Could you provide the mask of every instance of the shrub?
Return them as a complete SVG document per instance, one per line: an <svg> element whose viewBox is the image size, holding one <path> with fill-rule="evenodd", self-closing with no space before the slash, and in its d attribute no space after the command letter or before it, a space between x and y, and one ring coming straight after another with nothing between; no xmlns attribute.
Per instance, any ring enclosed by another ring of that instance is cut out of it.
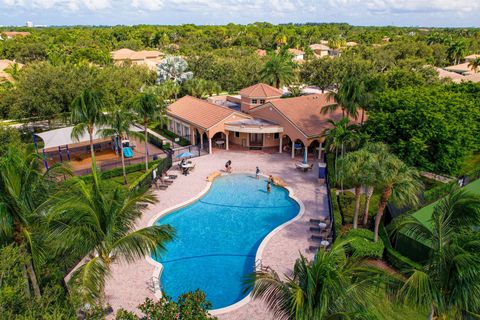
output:
<svg viewBox="0 0 480 320"><path fill-rule="evenodd" d="M404 256L393 248L386 248L385 253L385 257L386 259L391 265L397 269L402 271L416 269L422 269L422 266L405 256Z"/></svg>
<svg viewBox="0 0 480 320"><path fill-rule="evenodd" d="M163 296L160 300L156 301L147 298L144 303L139 306L140 311L146 316L141 319L157 320L169 320L173 319L190 320L212 320L217 318L211 316L207 311L211 308L211 304L208 300L207 302L205 293L197 289L195 292L190 292L183 294L178 297L178 302L174 302L169 296ZM140 318L133 313L120 309L116 315L116 320L138 320Z"/></svg>
<svg viewBox="0 0 480 320"><path fill-rule="evenodd" d="M355 195L348 191L339 194L338 199L339 200L340 212L342 214L344 223L349 224L353 223L353 219L355 203ZM362 208L360 208L360 212L362 212Z"/></svg>
<svg viewBox="0 0 480 320"><path fill-rule="evenodd" d="M337 200L336 191L336 189L331 189L331 197L333 213L333 218L334 222L333 226L335 231L335 236L340 236L342 227L342 217L339 208Z"/></svg>
<svg viewBox="0 0 480 320"><path fill-rule="evenodd" d="M348 244L349 251L352 256L358 258L379 258L383 257L384 245L382 241L373 242L374 234L371 230L365 229L351 229L347 234L345 238L350 241Z"/></svg>
<svg viewBox="0 0 480 320"><path fill-rule="evenodd" d="M454 188L458 186L456 181L451 183L443 184L443 183L429 190L426 190L423 195L425 203L432 203L445 196Z"/></svg>
<svg viewBox="0 0 480 320"><path fill-rule="evenodd" d="M163 136L171 140L176 140L174 139L179 138L179 141L177 141L178 144L182 146L186 146L190 145L190 141L165 128L164 129L161 125L157 125L154 129L154 131Z"/></svg>

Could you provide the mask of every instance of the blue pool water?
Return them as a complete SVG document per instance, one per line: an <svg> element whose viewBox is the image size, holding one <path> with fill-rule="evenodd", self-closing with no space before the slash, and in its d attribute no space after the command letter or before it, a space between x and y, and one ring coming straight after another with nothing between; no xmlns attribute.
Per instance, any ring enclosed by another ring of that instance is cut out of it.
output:
<svg viewBox="0 0 480 320"><path fill-rule="evenodd" d="M215 179L208 193L194 203L173 212L156 221L160 224L169 224L176 229L177 236L175 240L167 244L167 252L158 261L162 263L164 268L161 277L162 287L166 294L176 299L180 294L198 289L204 290L214 309L225 307L237 302L246 296L243 292L243 277L254 270L256 252L262 240L276 227L295 217L299 211L299 204L289 197L287 189L273 186L270 193L266 193L266 180L262 178L258 180L253 176L234 174Z"/></svg>

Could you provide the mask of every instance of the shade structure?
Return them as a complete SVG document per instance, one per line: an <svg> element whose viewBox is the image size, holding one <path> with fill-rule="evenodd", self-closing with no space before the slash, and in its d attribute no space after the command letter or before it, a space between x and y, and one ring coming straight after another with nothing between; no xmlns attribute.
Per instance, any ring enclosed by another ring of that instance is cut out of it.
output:
<svg viewBox="0 0 480 320"><path fill-rule="evenodd" d="M44 149L46 149L74 144L85 142L89 142L89 136L88 132L85 132L76 139L72 137L73 126L47 131L40 133L36 133L35 136L39 137L43 140L44 144ZM101 130L109 127L95 127L93 133L93 140L102 139ZM130 131L140 132L144 130L135 126L130 127Z"/></svg>
<svg viewBox="0 0 480 320"><path fill-rule="evenodd" d="M190 152L183 152L176 156L176 158L183 159L181 158L186 158L194 156L195 155Z"/></svg>

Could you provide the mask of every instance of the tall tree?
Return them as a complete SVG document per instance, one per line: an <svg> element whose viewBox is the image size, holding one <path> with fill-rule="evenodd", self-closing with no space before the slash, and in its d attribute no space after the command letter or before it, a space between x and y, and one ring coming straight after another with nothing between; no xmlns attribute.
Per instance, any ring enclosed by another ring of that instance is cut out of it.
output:
<svg viewBox="0 0 480 320"><path fill-rule="evenodd" d="M152 93L144 92L146 93L141 93L135 97L132 105L133 109L139 117L144 127L145 151L145 167L148 171L148 126L151 122L161 120L163 123L166 119L166 105L162 99L158 96Z"/></svg>
<svg viewBox="0 0 480 320"><path fill-rule="evenodd" d="M356 260L345 258L345 242L336 242L330 250L320 250L311 262L302 256L297 260L293 269L293 275L281 277L272 269L260 270L248 278L247 283L253 286L252 298L263 300L274 315L276 319L292 319L299 320L348 318L362 313L366 307L373 308L373 304L369 304L369 299L372 286L378 286L382 279L378 270L363 264Z"/></svg>
<svg viewBox="0 0 480 320"><path fill-rule="evenodd" d="M295 65L293 61L292 63L291 57L287 54L281 52L277 54L271 53L268 57L268 61L264 65L260 72L260 76L262 80L274 85L276 88L280 88L281 85L289 85L294 81L295 77L294 73Z"/></svg>
<svg viewBox="0 0 480 320"><path fill-rule="evenodd" d="M99 127L105 123L105 117L103 111L105 106L102 99L102 93L88 89L84 89L81 94L72 101L72 107L71 120L75 125L72 131L72 138L77 140L86 132L88 132L92 162L94 157L93 139L94 132L96 127Z"/></svg>
<svg viewBox="0 0 480 320"><path fill-rule="evenodd" d="M36 270L39 263L43 261L42 239L38 233L38 227L42 222L43 213L42 206L49 192L49 179L57 167L53 165L46 173L42 173L41 158L36 154L30 154L12 145L0 162L0 244L14 243L24 250L26 254L25 273L29 279L35 296L40 297L41 293Z"/></svg>
<svg viewBox="0 0 480 320"><path fill-rule="evenodd" d="M478 240L478 230L471 227L480 225L480 197L461 190L457 190L438 202L434 209L430 222L431 227L426 226L418 220L410 216L395 224L396 230L404 230L409 236L418 241L430 243L431 250L422 269L415 269L398 294L405 302L416 304L431 310L430 319L475 319L480 312L480 254L480 244Z"/></svg>
<svg viewBox="0 0 480 320"><path fill-rule="evenodd" d="M78 178L71 179L66 187L55 196L56 201L49 207L48 218L50 229L53 235L53 240L59 252L73 252L79 256L88 256L74 272L69 282L73 292L78 294L83 302L103 306L105 281L110 275L113 261L130 263L151 254L160 254L165 251L165 243L172 240L175 231L168 225L155 225L135 230L135 224L141 216L144 205L154 203L157 198L147 189L128 191L120 186L113 190L103 184L97 174L95 162L92 163L92 179L90 183Z"/></svg>
<svg viewBox="0 0 480 320"><path fill-rule="evenodd" d="M375 231L374 242L378 241L379 227L386 207L389 201L391 201L398 206L411 205L417 204L419 200L418 196L421 191L422 187L418 172L414 169L410 167L393 154L386 153L377 155L378 162L377 169L375 173L375 183L377 188L381 190L381 194L375 219Z"/></svg>
<svg viewBox="0 0 480 320"><path fill-rule="evenodd" d="M134 118L132 114L123 108L117 107L111 111L106 119L106 127L99 130L99 134L104 137L113 137L117 138L120 146L120 152L124 182L125 186L128 183L127 178L125 166L125 160L124 153L123 140L131 136L141 139L146 138L137 132L132 130L132 127L134 123Z"/></svg>
<svg viewBox="0 0 480 320"><path fill-rule="evenodd" d="M467 44L465 40L466 39L461 38L454 42L448 47L447 52L449 58L454 64L458 64L463 57L464 57L467 50Z"/></svg>
<svg viewBox="0 0 480 320"><path fill-rule="evenodd" d="M192 78L194 74L190 71L186 71L188 70L188 64L182 57L176 56L170 56L160 61L160 62L157 66L157 83L159 84L168 80L173 81L174 84L178 86L184 82ZM175 99L177 98L177 94L175 91Z"/></svg>
<svg viewBox="0 0 480 320"><path fill-rule="evenodd" d="M348 153L340 159L339 166L339 173L341 181L346 183L350 187L354 187L355 200L355 204L353 222L353 228L357 230L360 205L362 186L369 182L368 178L372 173L364 171L371 169L367 164L371 162L373 155L366 150L362 149L357 151Z"/></svg>

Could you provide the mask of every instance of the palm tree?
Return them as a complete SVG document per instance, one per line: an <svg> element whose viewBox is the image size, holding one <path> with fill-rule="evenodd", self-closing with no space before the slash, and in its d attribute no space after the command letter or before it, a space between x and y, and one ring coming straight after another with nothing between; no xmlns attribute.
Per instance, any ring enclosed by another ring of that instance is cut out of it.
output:
<svg viewBox="0 0 480 320"><path fill-rule="evenodd" d="M468 66L476 73L480 67L480 57L478 57L474 59L469 62Z"/></svg>
<svg viewBox="0 0 480 320"><path fill-rule="evenodd" d="M295 263L292 276L285 275L281 277L273 270L268 268L258 271L246 279L249 288L253 287L252 294L253 299L262 299L273 313L276 319L293 319L298 320L350 318L351 316L358 315L368 307L373 307L369 304L371 296L371 290L373 286L377 286L382 283L383 277L382 273L378 270L368 266L352 258L348 260L345 256L345 248L346 242L336 242L331 249L327 251L322 249L317 253L315 259L311 262L302 256Z"/></svg>
<svg viewBox="0 0 480 320"><path fill-rule="evenodd" d="M133 136L143 140L144 136L135 131L132 131L131 128L134 123L134 118L132 114L120 107L117 107L112 110L107 119L108 127L100 130L99 134L104 137L114 137L118 138L120 146L120 151L122 166L124 182L125 186L128 183L126 174L123 142L122 141L130 136Z"/></svg>
<svg viewBox="0 0 480 320"><path fill-rule="evenodd" d="M176 56L169 56L159 62L157 66L157 83L159 84L169 80L174 82L173 83L177 86L190 79L193 77L193 73L188 71L188 64L182 57ZM177 99L177 92L175 92L175 99Z"/></svg>
<svg viewBox="0 0 480 320"><path fill-rule="evenodd" d="M355 204L353 222L353 228L357 230L362 186L369 181L365 179L369 177L368 173L369 172L365 173L365 164L370 163L372 156L368 151L362 149L357 151L348 153L340 159L339 166L339 173L341 181L345 182L349 186L354 187L355 200Z"/></svg>
<svg viewBox="0 0 480 320"><path fill-rule="evenodd" d="M48 171L42 173L41 158L36 154L28 154L12 146L7 152L0 162L0 244L15 243L25 251L26 255L25 275L27 275L36 297L41 297L41 292L36 273L39 263L43 261L42 239L38 235L38 227L42 221L42 206L52 185L59 183L53 179L53 174L59 166L51 166Z"/></svg>
<svg viewBox="0 0 480 320"><path fill-rule="evenodd" d="M465 54L467 49L467 44L463 38L452 43L447 50L447 54L449 58L454 64L458 64Z"/></svg>
<svg viewBox="0 0 480 320"><path fill-rule="evenodd" d="M94 157L93 138L95 127L103 125L105 121L105 117L103 113L104 104L102 99L102 95L97 91L95 91L88 89L84 89L72 102L72 108L71 119L75 126L74 126L71 134L73 139L78 140L87 131L89 135L90 151L91 151L92 161Z"/></svg>
<svg viewBox="0 0 480 320"><path fill-rule="evenodd" d="M395 231L404 230L409 236L418 241L430 243L431 251L422 269L414 270L399 293L405 302L419 305L431 310L430 319L472 319L477 318L480 311L480 254L480 245L478 239L478 231L472 227L480 225L480 197L461 190L457 190L438 202L433 211L430 223L432 227L427 227L416 219L410 216L395 225Z"/></svg>
<svg viewBox="0 0 480 320"><path fill-rule="evenodd" d="M327 129L323 135L325 138L326 145L326 149L331 152L335 152L335 159L334 166L336 179L338 180L337 162L340 150L340 155L342 158L346 150L346 149L355 147L359 141L359 137L357 134L357 125L349 125L349 118L343 118L339 121L336 121L329 119L328 122L332 128Z"/></svg>
<svg viewBox="0 0 480 320"><path fill-rule="evenodd" d="M379 165L379 162L382 157L389 152L388 147L383 143L376 142L378 143L368 143L361 149L369 155L363 164L363 172L362 181L365 188L365 196L364 209L362 219L362 223L364 226L368 223L370 204L371 198L373 195L375 183L376 175L376 169Z"/></svg>
<svg viewBox="0 0 480 320"><path fill-rule="evenodd" d="M58 194L49 209L48 216L49 227L52 233L52 240L56 245L59 252L72 252L79 256L88 256L74 272L69 284L75 293L79 294L83 302L93 304L97 302L103 307L104 288L106 279L111 273L112 262L117 261L130 263L153 253L159 254L165 251L165 243L172 240L174 236L174 231L169 225L155 225L135 230L136 221L141 217L144 205L156 202L156 197L146 189L127 191L121 186L117 186L113 191L109 186L103 184L97 174L95 160L92 165L92 181L88 182L76 177L70 180L67 186Z"/></svg>
<svg viewBox="0 0 480 320"><path fill-rule="evenodd" d="M132 106L134 110L140 118L144 127L145 151L145 164L146 172L148 169L148 125L153 121L161 120L163 122L166 118L166 104L156 95L152 93L141 93L134 98Z"/></svg>
<svg viewBox="0 0 480 320"><path fill-rule="evenodd" d="M274 85L276 88L280 88L281 85L288 85L293 82L295 77L294 72L295 65L289 56L285 54L279 53L280 54L271 53L268 60L263 67L260 72L260 77L262 80Z"/></svg>
<svg viewBox="0 0 480 320"><path fill-rule="evenodd" d="M364 106L368 104L370 95L367 92L365 82L362 78L361 80L358 75L344 77L344 79L339 86L339 87L337 92L328 92L328 99L335 102L334 103L323 106L322 113L326 114L330 112L333 112L340 107L342 110L343 117L348 116L357 119L359 110ZM364 113L362 108L362 122L363 124Z"/></svg>
<svg viewBox="0 0 480 320"><path fill-rule="evenodd" d="M375 174L375 186L381 190L381 194L375 219L375 231L374 242L378 241L379 229L380 223L389 200L399 206L410 205L414 205L418 203L419 199L418 195L422 189L422 185L417 170L410 167L393 154L387 153L378 155L378 162Z"/></svg>

